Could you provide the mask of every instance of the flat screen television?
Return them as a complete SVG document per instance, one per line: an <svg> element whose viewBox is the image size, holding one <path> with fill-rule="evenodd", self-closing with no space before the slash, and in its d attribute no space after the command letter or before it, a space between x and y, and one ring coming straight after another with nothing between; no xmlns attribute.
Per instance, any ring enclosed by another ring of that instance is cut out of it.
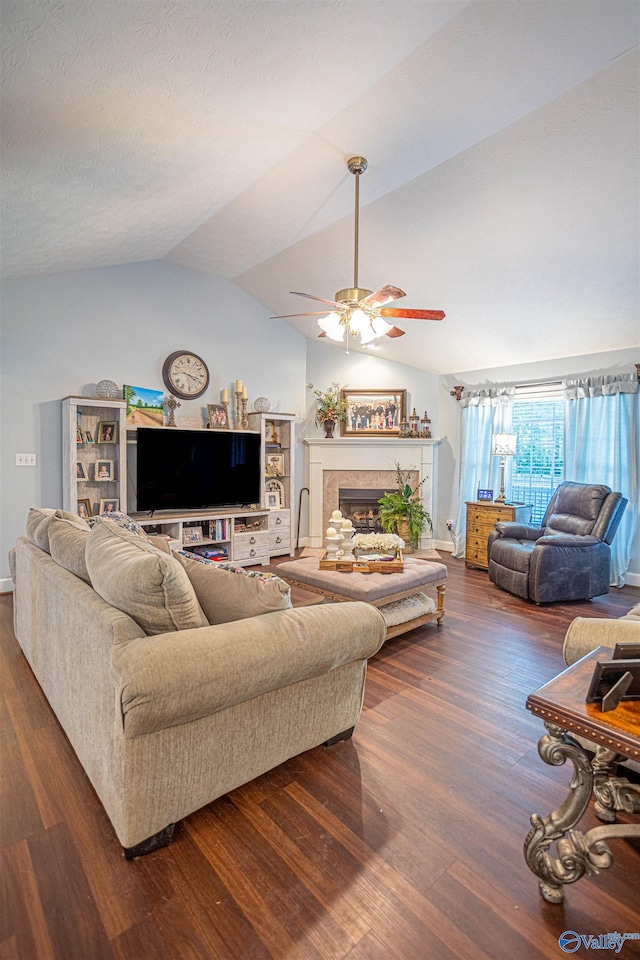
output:
<svg viewBox="0 0 640 960"><path fill-rule="evenodd" d="M139 427L137 431L137 471L136 482L137 510L142 511L181 510L189 509L218 508L260 502L262 471L259 434L228 430L222 431L146 428Z"/></svg>

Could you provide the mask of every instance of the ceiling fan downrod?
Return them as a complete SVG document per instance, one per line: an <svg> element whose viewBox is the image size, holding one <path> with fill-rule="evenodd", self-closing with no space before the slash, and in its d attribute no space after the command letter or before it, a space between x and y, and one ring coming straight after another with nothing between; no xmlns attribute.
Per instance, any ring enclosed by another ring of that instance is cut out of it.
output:
<svg viewBox="0 0 640 960"><path fill-rule="evenodd" d="M347 162L348 170L355 175L355 207L354 230L354 281L353 288L345 288L336 293L335 300L339 302L356 302L371 294L371 290L358 287L359 225L359 179L361 174L366 171L368 164L367 158L359 156L349 158Z"/></svg>

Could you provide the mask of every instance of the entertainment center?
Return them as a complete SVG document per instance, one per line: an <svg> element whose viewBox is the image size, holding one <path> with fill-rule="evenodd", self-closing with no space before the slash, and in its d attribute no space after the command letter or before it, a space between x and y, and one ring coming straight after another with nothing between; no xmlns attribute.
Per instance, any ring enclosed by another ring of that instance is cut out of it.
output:
<svg viewBox="0 0 640 960"><path fill-rule="evenodd" d="M63 508L77 514L81 507L87 516L97 515L107 501L123 512L128 512L149 532L166 536L172 549L204 549L240 565L268 564L272 556L294 553L291 516L294 488L293 414L250 413L250 430L217 430L160 426L133 428L126 426L126 401L84 397L68 397L63 400ZM100 480L98 465L108 463L109 480ZM109 442L98 443L98 437L109 435ZM143 509L138 509L138 495Z"/></svg>

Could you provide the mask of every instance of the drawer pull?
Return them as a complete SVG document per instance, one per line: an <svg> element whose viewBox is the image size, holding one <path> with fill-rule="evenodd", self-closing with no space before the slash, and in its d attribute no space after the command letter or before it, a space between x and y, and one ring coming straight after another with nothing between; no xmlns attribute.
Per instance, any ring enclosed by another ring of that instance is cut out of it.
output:
<svg viewBox="0 0 640 960"><path fill-rule="evenodd" d="M276 525L280 525L282 523L282 519L279 517L277 517L276 520Z"/></svg>
<svg viewBox="0 0 640 960"><path fill-rule="evenodd" d="M251 549L248 555L252 557L256 555L256 553L255 549Z"/></svg>
<svg viewBox="0 0 640 960"><path fill-rule="evenodd" d="M275 542L277 543L275 544L280 544L282 541L281 537L277 536Z"/></svg>
<svg viewBox="0 0 640 960"><path fill-rule="evenodd" d="M255 537L251 536L250 540L248 541L252 544L256 543L256 541Z"/></svg>

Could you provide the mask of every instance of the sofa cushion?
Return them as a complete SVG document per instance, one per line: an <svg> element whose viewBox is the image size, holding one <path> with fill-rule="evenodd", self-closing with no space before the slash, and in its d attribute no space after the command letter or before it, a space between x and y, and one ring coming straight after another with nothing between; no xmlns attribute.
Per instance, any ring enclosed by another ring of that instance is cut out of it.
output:
<svg viewBox="0 0 640 960"><path fill-rule="evenodd" d="M206 626L207 620L199 604L188 577L177 560L151 544L143 531L125 523L121 519L102 516L96 522L87 538L86 555L87 569L94 589L105 601L126 613L149 635Z"/></svg>
<svg viewBox="0 0 640 960"><path fill-rule="evenodd" d="M36 546L50 554L49 537L49 528L54 515L76 522L84 522L81 518L76 515L63 510L56 510L52 508L30 508L26 523L26 534L29 540ZM89 529L89 525L85 523L86 528Z"/></svg>
<svg viewBox="0 0 640 960"><path fill-rule="evenodd" d="M186 551L178 551L175 556L186 572L202 608L210 624L224 623L291 608L290 586L277 576L260 574L255 571L248 572L241 567L215 562Z"/></svg>
<svg viewBox="0 0 640 960"><path fill-rule="evenodd" d="M50 552L53 560L67 570L86 582L91 583L86 564L85 553L86 544L90 531L89 525L80 517L72 520L64 516L64 511L56 511L49 524L48 533Z"/></svg>

